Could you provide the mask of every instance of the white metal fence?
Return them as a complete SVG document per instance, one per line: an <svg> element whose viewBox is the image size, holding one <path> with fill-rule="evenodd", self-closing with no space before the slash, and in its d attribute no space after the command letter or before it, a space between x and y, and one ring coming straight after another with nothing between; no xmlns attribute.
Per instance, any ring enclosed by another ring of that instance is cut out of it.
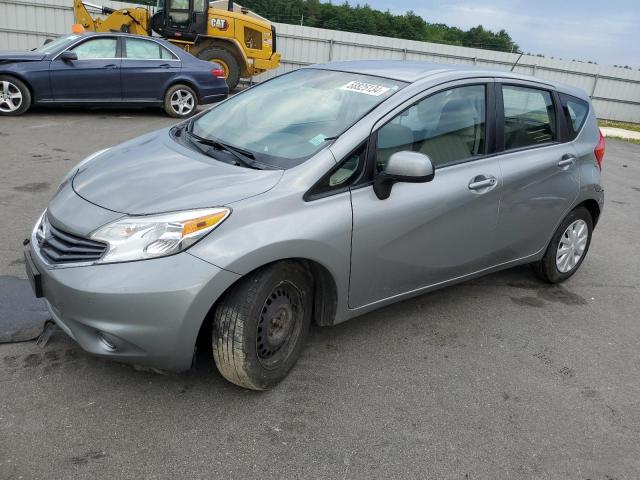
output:
<svg viewBox="0 0 640 480"><path fill-rule="evenodd" d="M498 69L509 69L518 58L517 54L437 44L285 24L275 24L278 32L277 44L283 58L282 64L278 69L254 78L258 81L310 64L336 60L367 59L403 59L474 65ZM523 56L514 71L583 88L592 96L597 113L600 118L640 123L640 71L578 62L527 56ZM40 44L47 38L68 32L73 21L72 0L0 0L0 49L22 50L32 48ZM127 4L106 0L93 0L97 3L120 9Z"/></svg>

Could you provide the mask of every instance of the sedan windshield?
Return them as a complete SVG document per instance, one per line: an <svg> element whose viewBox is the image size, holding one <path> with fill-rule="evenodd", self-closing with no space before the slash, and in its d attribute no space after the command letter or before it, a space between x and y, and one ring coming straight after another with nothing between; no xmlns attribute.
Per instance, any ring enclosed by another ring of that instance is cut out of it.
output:
<svg viewBox="0 0 640 480"><path fill-rule="evenodd" d="M44 44L37 48L33 50L44 54L48 54L62 49L80 36L76 35L67 35L69 36L60 37L56 39Z"/></svg>
<svg viewBox="0 0 640 480"><path fill-rule="evenodd" d="M199 138L215 141L249 153L259 162L272 168L289 168L298 165L315 154L371 110L404 86L404 82L372 76L343 72L315 69L301 69L266 82L229 99L193 121L190 127L192 133Z"/></svg>

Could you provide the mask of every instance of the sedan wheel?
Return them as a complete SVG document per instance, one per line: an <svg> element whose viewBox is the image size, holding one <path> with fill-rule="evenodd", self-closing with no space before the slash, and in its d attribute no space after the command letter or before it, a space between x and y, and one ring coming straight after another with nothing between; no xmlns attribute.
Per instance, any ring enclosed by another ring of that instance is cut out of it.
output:
<svg viewBox="0 0 640 480"><path fill-rule="evenodd" d="M194 109L195 103L193 96L191 93L185 90L178 90L172 95L171 100L171 104L173 109L178 115L183 116L189 114Z"/></svg>
<svg viewBox="0 0 640 480"><path fill-rule="evenodd" d="M0 115L20 115L29 108L31 101L30 93L27 87L20 81L12 77L0 76Z"/></svg>
<svg viewBox="0 0 640 480"><path fill-rule="evenodd" d="M198 103L196 94L193 89L186 85L175 85L168 89L165 95L164 107L166 112L172 117L183 118L191 116L196 110Z"/></svg>

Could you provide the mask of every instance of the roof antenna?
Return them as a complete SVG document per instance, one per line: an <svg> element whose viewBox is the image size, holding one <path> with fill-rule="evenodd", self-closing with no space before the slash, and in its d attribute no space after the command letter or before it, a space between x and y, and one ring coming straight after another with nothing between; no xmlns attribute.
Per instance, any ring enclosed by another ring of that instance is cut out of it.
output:
<svg viewBox="0 0 640 480"><path fill-rule="evenodd" d="M524 54L524 52L520 52L520 54L519 56L512 66L510 71L513 72L515 68Z"/></svg>

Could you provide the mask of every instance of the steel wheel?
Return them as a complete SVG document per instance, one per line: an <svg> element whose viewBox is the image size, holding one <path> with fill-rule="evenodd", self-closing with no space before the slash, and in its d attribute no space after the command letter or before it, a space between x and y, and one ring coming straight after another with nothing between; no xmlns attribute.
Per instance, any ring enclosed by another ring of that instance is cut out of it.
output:
<svg viewBox="0 0 640 480"><path fill-rule="evenodd" d="M189 114L195 107L195 100L192 93L186 90L178 89L172 95L170 99L170 105L173 110L177 115L182 116Z"/></svg>
<svg viewBox="0 0 640 480"><path fill-rule="evenodd" d="M584 254L588 239L588 226L584 220L578 219L569 225L561 236L556 253L556 266L559 272L566 273L570 271L577 265Z"/></svg>
<svg viewBox="0 0 640 480"><path fill-rule="evenodd" d="M297 338L300 334L303 323L300 318L303 314L301 292L291 283L285 280L275 287L264 303L257 326L256 343L256 351L259 360L265 368L274 367L283 361L289 354L290 347L296 343Z"/></svg>
<svg viewBox="0 0 640 480"><path fill-rule="evenodd" d="M0 82L0 112L9 113L16 111L22 106L23 98L22 93L16 85L9 81L5 80Z"/></svg>

